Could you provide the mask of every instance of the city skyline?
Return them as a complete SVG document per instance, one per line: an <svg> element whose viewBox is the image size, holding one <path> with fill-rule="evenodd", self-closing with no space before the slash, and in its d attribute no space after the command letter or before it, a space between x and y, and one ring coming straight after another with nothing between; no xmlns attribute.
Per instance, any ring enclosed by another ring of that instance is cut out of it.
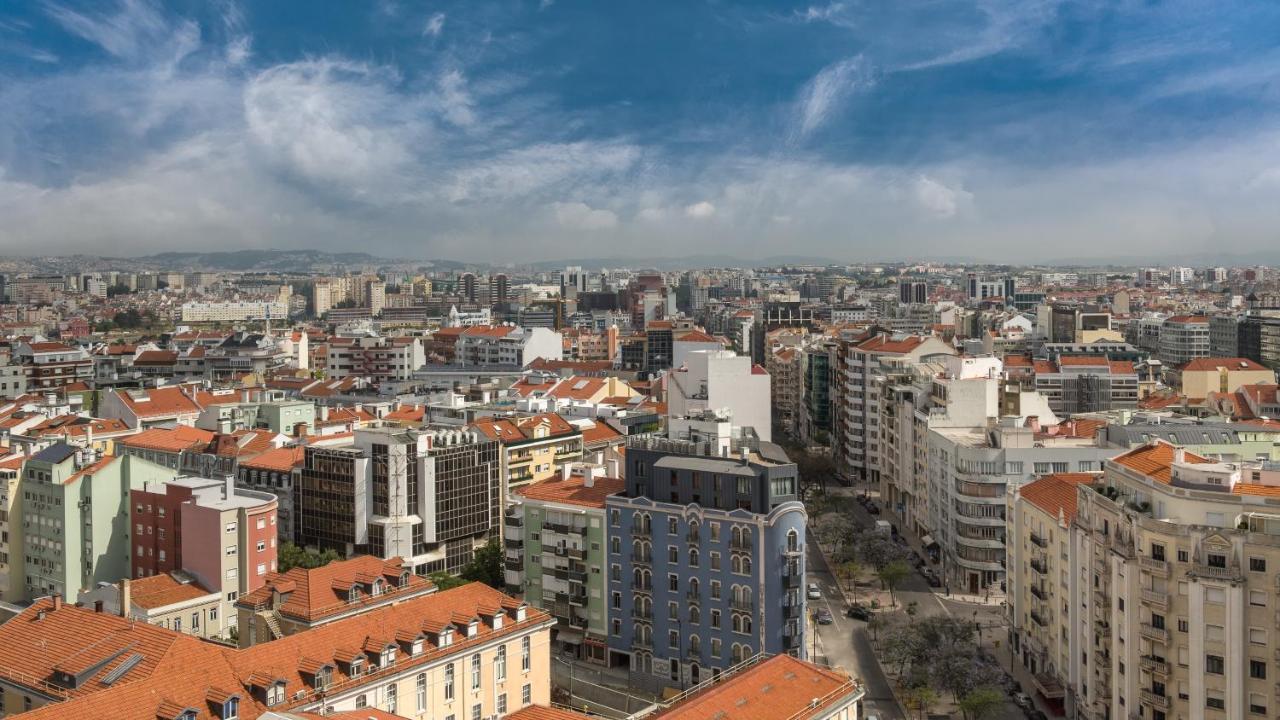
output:
<svg viewBox="0 0 1280 720"><path fill-rule="evenodd" d="M386 256L518 263L553 258L724 255L750 259L786 254L854 262L946 256L1020 262L1223 253L1264 261L1276 216L1271 197L1280 165L1274 136L1276 57L1267 40L1280 10L1247 2L1201 9L1182 2L1137 7L1047 2L915 3L759 3L593 7L566 1L493 4L386 2L303 11L299 4L156 3L130 0L116 3L14 3L0 15L0 185L0 251L7 255L90 253L129 256L172 250L309 247Z"/></svg>

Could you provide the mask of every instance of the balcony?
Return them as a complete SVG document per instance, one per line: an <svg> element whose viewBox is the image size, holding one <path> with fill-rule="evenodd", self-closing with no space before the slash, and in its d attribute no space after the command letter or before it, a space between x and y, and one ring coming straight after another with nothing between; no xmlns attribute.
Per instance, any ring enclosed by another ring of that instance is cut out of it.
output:
<svg viewBox="0 0 1280 720"><path fill-rule="evenodd" d="M1048 622L1047 618L1046 618L1036 611L1031 611L1030 616L1033 622L1042 627L1048 627Z"/></svg>
<svg viewBox="0 0 1280 720"><path fill-rule="evenodd" d="M1169 664L1163 659L1152 656L1144 656L1140 658L1140 666L1142 670L1159 675L1168 676L1170 672Z"/></svg>
<svg viewBox="0 0 1280 720"><path fill-rule="evenodd" d="M586 606L588 602L588 595L585 593L572 593L568 595L568 602L570 605L582 607Z"/></svg>
<svg viewBox="0 0 1280 720"><path fill-rule="evenodd" d="M1056 678L1044 673L1033 675L1033 683L1039 692L1045 697L1049 699L1059 699L1065 697L1065 691L1064 687Z"/></svg>
<svg viewBox="0 0 1280 720"><path fill-rule="evenodd" d="M1048 598L1048 594L1046 590L1038 586L1033 585L1030 589L1032 595L1042 601L1046 601Z"/></svg>
<svg viewBox="0 0 1280 720"><path fill-rule="evenodd" d="M633 647L641 649L652 650L653 646L652 639L651 637L638 637L633 640Z"/></svg>
<svg viewBox="0 0 1280 720"><path fill-rule="evenodd" d="M647 525L634 525L631 530L631 534L633 538L651 538L652 534L651 526Z"/></svg>
<svg viewBox="0 0 1280 720"><path fill-rule="evenodd" d="M633 564L641 564L648 565L652 564L652 554L648 553L633 553L631 556L631 560Z"/></svg>
<svg viewBox="0 0 1280 720"><path fill-rule="evenodd" d="M740 601L731 601L730 606L734 610L745 612L753 612L756 608L755 603Z"/></svg>
<svg viewBox="0 0 1280 720"><path fill-rule="evenodd" d="M798 569L784 568L783 573L784 589L796 589L801 587L803 583L803 577Z"/></svg>
<svg viewBox="0 0 1280 720"><path fill-rule="evenodd" d="M1141 589L1140 596L1143 601L1160 606L1162 608L1167 608L1169 603L1169 596L1166 592L1148 589Z"/></svg>
<svg viewBox="0 0 1280 720"><path fill-rule="evenodd" d="M1139 629L1139 634L1143 637L1155 641L1168 644L1170 636L1169 631L1163 628L1157 628L1148 623L1141 623Z"/></svg>
<svg viewBox="0 0 1280 720"><path fill-rule="evenodd" d="M1103 620L1097 620L1095 623L1095 630L1101 638L1110 638L1112 634L1112 629L1109 623Z"/></svg>
<svg viewBox="0 0 1280 720"><path fill-rule="evenodd" d="M523 540L519 539L504 539L504 548L511 550L519 550L523 549Z"/></svg>
<svg viewBox="0 0 1280 720"><path fill-rule="evenodd" d="M690 589L686 591L686 599L691 602L699 602L701 599L699 590Z"/></svg>
<svg viewBox="0 0 1280 720"><path fill-rule="evenodd" d="M788 650L800 648L803 641L802 637L798 635L784 635L783 640L783 647Z"/></svg>
<svg viewBox="0 0 1280 720"><path fill-rule="evenodd" d="M1140 689L1140 698L1141 702L1156 708L1167 709L1171 706L1168 696L1157 694L1149 689Z"/></svg>
<svg viewBox="0 0 1280 720"><path fill-rule="evenodd" d="M1139 565L1144 570L1167 577L1169 573L1169 564L1167 561L1144 556L1139 558Z"/></svg>
<svg viewBox="0 0 1280 720"><path fill-rule="evenodd" d="M1029 563L1032 570L1041 575L1048 575L1047 561L1043 559L1034 559Z"/></svg>
<svg viewBox="0 0 1280 720"><path fill-rule="evenodd" d="M509 515L504 517L505 524L510 527L523 527L524 524L522 516L517 516Z"/></svg>
<svg viewBox="0 0 1280 720"><path fill-rule="evenodd" d="M1200 563L1194 563L1187 574L1205 578L1235 582L1239 582L1243 580L1243 575L1239 567L1222 567L1212 566Z"/></svg>
<svg viewBox="0 0 1280 720"><path fill-rule="evenodd" d="M730 546L731 551L738 552L749 552L754 549L749 542L739 540L737 541L731 541Z"/></svg>
<svg viewBox="0 0 1280 720"><path fill-rule="evenodd" d="M630 613L632 620L643 621L652 621L652 612L650 611L633 608Z"/></svg>
<svg viewBox="0 0 1280 720"><path fill-rule="evenodd" d="M1048 540L1044 537L1034 532L1030 533L1030 542L1043 549L1048 547Z"/></svg>
<svg viewBox="0 0 1280 720"><path fill-rule="evenodd" d="M524 568L522 560L517 559L505 558L504 565L505 569L517 572L521 572Z"/></svg>
<svg viewBox="0 0 1280 720"><path fill-rule="evenodd" d="M785 619L794 619L802 617L803 611L803 606L799 604L783 605L783 615Z"/></svg>
<svg viewBox="0 0 1280 720"><path fill-rule="evenodd" d="M691 532L686 533L685 539L688 543L692 544L696 544L700 543L700 532Z"/></svg>

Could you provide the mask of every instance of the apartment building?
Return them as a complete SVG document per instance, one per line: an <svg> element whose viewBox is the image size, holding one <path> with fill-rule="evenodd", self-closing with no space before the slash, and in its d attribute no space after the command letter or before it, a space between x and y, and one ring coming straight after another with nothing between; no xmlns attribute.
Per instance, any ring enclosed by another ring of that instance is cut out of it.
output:
<svg viewBox="0 0 1280 720"><path fill-rule="evenodd" d="M305 458L305 446L293 445L267 451L238 463L236 471L236 486L274 495L277 499L277 537L279 542L296 542L298 529L295 505L295 495Z"/></svg>
<svg viewBox="0 0 1280 720"><path fill-rule="evenodd" d="M765 358L765 369L769 372L773 410L773 421L789 435L796 435L803 387L800 369L800 353L797 348L786 347L767 351Z"/></svg>
<svg viewBox="0 0 1280 720"><path fill-rule="evenodd" d="M349 338L333 337L327 342L326 377L337 378L356 376L371 378L374 382L411 380L414 372L427 362L421 339L414 337L365 337Z"/></svg>
<svg viewBox="0 0 1280 720"><path fill-rule="evenodd" d="M800 368L802 388L800 417L798 431L801 439L808 443L826 445L831 443L833 408L833 371L837 344L826 337L800 348Z"/></svg>
<svg viewBox="0 0 1280 720"><path fill-rule="evenodd" d="M1179 315L1166 318L1159 327L1159 358L1167 366L1182 366L1196 358L1210 357L1210 344L1209 321L1207 317L1195 315Z"/></svg>
<svg viewBox="0 0 1280 720"><path fill-rule="evenodd" d="M1205 399L1212 393L1233 393L1244 385L1274 384L1276 380L1276 372L1254 361L1238 357L1208 357L1194 359L1176 369L1177 379L1183 395L1190 399Z"/></svg>
<svg viewBox="0 0 1280 720"><path fill-rule="evenodd" d="M1005 547L1006 495L1010 491L1039 476L1070 472L1091 472L1101 469L1103 461L1122 452L1106 445L1097 433L1101 423L1055 423L1042 398L1023 392L1022 415L1002 417L995 426L930 427L928 438L928 463L931 529L940 546L944 577L950 585L975 594L997 586L1004 578L1007 552Z"/></svg>
<svg viewBox="0 0 1280 720"><path fill-rule="evenodd" d="M20 483L24 458L20 456L0 461L0 600L7 602L19 602L25 597L22 563L23 531L23 516Z"/></svg>
<svg viewBox="0 0 1280 720"><path fill-rule="evenodd" d="M70 385L89 381L93 375L93 360L85 349L54 342L19 342L12 348L11 359L23 367L27 391L36 392L60 388Z"/></svg>
<svg viewBox="0 0 1280 720"><path fill-rule="evenodd" d="M1273 715L1276 705L1274 669L1277 655L1275 568L1280 561L1280 518L1270 505L1280 489L1280 471L1273 463L1219 463L1157 439L1109 461L1102 481L1079 487L1077 519L1073 527L1073 564L1070 601L1073 651L1067 686L1079 717L1098 718L1139 715L1156 720L1175 717L1236 718Z"/></svg>
<svg viewBox="0 0 1280 720"><path fill-rule="evenodd" d="M1280 308L1251 308L1240 321L1238 340L1238 354L1274 370L1280 371Z"/></svg>
<svg viewBox="0 0 1280 720"><path fill-rule="evenodd" d="M1063 473L1043 476L1008 493L1006 509L1006 613L1013 657L1031 674L1036 691L1058 711L1065 710L1068 671L1072 663L1071 627L1072 527L1076 514L1078 485L1095 483L1102 475L1098 473Z"/></svg>
<svg viewBox="0 0 1280 720"><path fill-rule="evenodd" d="M957 354L952 346L935 337L878 334L869 338L860 337L840 340L836 356L833 431L833 451L837 466L846 474L877 483L880 470L880 408L879 387L884 376L883 365L891 362L897 364L926 362L944 356Z"/></svg>
<svg viewBox="0 0 1280 720"><path fill-rule="evenodd" d="M465 328L458 336L453 349L455 363L464 366L490 366L525 367L538 358L549 360L563 360L563 342L560 334L547 328L526 328L510 325L493 326L478 325Z"/></svg>
<svg viewBox="0 0 1280 720"><path fill-rule="evenodd" d="M558 621L552 639L559 647L585 660L608 664L608 626L607 581L604 570L608 563L605 512L605 498L626 488L622 478L607 476L605 467L583 464L566 467L562 476L527 485L513 492L504 524L505 579L508 592L551 614Z"/></svg>
<svg viewBox="0 0 1280 720"><path fill-rule="evenodd" d="M181 307L181 321L186 322L215 323L229 323L268 320L289 320L289 305L287 300L261 300L259 301L233 301L207 302L195 301L184 303Z"/></svg>
<svg viewBox="0 0 1280 720"><path fill-rule="evenodd" d="M9 650L0 659L0 708L29 710L31 720L77 717L110 717L114 720L231 720L300 714L363 718L379 712L413 720L501 717L527 706L550 704L549 632L553 621L544 613L476 582L451 590L388 604L342 620L248 648L231 649L164 628L65 603L59 597L38 601L15 620L0 626L0 646Z"/></svg>
<svg viewBox="0 0 1280 720"><path fill-rule="evenodd" d="M633 438L626 448L626 491L607 497L610 664L628 664L640 683L685 688L717 675L758 653L805 655L804 551L807 513L797 498L797 469L777 447L743 432L734 439L728 422L707 421L686 439Z"/></svg>
<svg viewBox="0 0 1280 720"><path fill-rule="evenodd" d="M483 419L469 426L485 438L498 443L501 462L501 475L506 494L521 487L561 475L562 469L583 459L583 439L581 430L556 413L543 413L525 417Z"/></svg>
<svg viewBox="0 0 1280 720"><path fill-rule="evenodd" d="M224 613L224 597L221 592L204 587L194 576L180 571L174 571L136 579L124 578L118 583L100 585L92 590L80 593L77 602L98 612L106 612L204 639L223 640L229 635L228 620L234 628L235 616Z"/></svg>
<svg viewBox="0 0 1280 720"><path fill-rule="evenodd" d="M1132 361L1112 359L1105 355L1070 355L1062 354L1046 359L1034 359L1024 356L1006 356L1005 361L1010 380L1018 380L1046 397L1051 410L1062 416L1115 409L1136 408L1139 394L1139 377Z"/></svg>
<svg viewBox="0 0 1280 720"><path fill-rule="evenodd" d="M349 445L307 447L294 501L299 542L309 547L331 548L345 556L367 554L384 559L404 558L418 575L437 571L460 572L472 558L474 549L498 534L502 517L503 488L498 444L475 432L452 429L410 430L388 427L357 429Z"/></svg>
<svg viewBox="0 0 1280 720"><path fill-rule="evenodd" d="M23 497L22 567L26 599L57 593L72 597L101 583L111 583L131 576L131 528L126 525L129 513L130 490L143 488L147 483L160 483L176 479L175 471L138 458L105 456L60 442L36 453L23 466L19 489Z"/></svg>
<svg viewBox="0 0 1280 720"><path fill-rule="evenodd" d="M735 354L730 350L689 352L682 367L674 369L666 375L668 411L669 418L693 417L708 411L726 412L735 426L755 428L760 440L770 441L772 424L771 395L771 380L764 368L754 364L750 357Z"/></svg>
<svg viewBox="0 0 1280 720"><path fill-rule="evenodd" d="M369 556L358 556L350 559L332 562L319 568L292 568L284 573L270 572L260 587L238 599L232 608L237 618L239 647L246 647L274 640L435 592L435 586L427 579L414 575L399 558L385 560Z"/></svg>

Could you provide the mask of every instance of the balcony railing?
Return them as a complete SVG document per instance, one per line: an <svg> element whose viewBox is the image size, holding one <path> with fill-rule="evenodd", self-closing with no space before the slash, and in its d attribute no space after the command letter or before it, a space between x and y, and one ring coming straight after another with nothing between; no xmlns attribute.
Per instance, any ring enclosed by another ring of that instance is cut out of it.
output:
<svg viewBox="0 0 1280 720"><path fill-rule="evenodd" d="M1140 666L1144 671L1167 676L1170 671L1169 665L1165 660L1152 656L1144 656L1140 658Z"/></svg>
<svg viewBox="0 0 1280 720"><path fill-rule="evenodd" d="M1195 563L1190 570L1188 574L1206 578L1230 581L1239 581L1243 580L1243 575L1239 567L1222 567L1212 566L1200 563Z"/></svg>
<svg viewBox="0 0 1280 720"><path fill-rule="evenodd" d="M1169 565L1167 561L1144 556L1139 558L1139 564L1142 569L1155 573L1167 576L1169 571Z"/></svg>
<svg viewBox="0 0 1280 720"><path fill-rule="evenodd" d="M636 564L652 564L652 554L648 553L633 553L631 557L632 562Z"/></svg>
<svg viewBox="0 0 1280 720"><path fill-rule="evenodd" d="M1047 600L1048 595L1046 590L1038 586L1033 585L1030 589L1031 594L1040 600L1043 601Z"/></svg>
<svg viewBox="0 0 1280 720"><path fill-rule="evenodd" d="M504 517L504 521L507 526L516 527L522 527L524 523L522 516L515 516L509 515Z"/></svg>
<svg viewBox="0 0 1280 720"><path fill-rule="evenodd" d="M640 621L647 621L652 620L652 612L633 608L631 612L631 618Z"/></svg>
<svg viewBox="0 0 1280 720"><path fill-rule="evenodd" d="M1095 630L1101 638L1110 638L1112 634L1112 629L1109 623L1103 620L1097 620L1095 623Z"/></svg>
<svg viewBox="0 0 1280 720"><path fill-rule="evenodd" d="M1035 545L1041 548L1047 548L1048 544L1048 540L1044 537L1033 531L1030 535L1030 541Z"/></svg>
<svg viewBox="0 0 1280 720"><path fill-rule="evenodd" d="M1167 644L1169 640L1170 635L1168 630L1163 628L1157 628L1148 623L1141 623L1139 631L1140 635L1145 638Z"/></svg>
<svg viewBox="0 0 1280 720"><path fill-rule="evenodd" d="M801 618L803 611L803 607L799 604L783 605L784 617L786 619L792 619Z"/></svg>
<svg viewBox="0 0 1280 720"><path fill-rule="evenodd" d="M1166 709L1170 708L1170 701L1168 696L1159 694L1147 689L1140 689L1140 701L1157 708Z"/></svg>
<svg viewBox="0 0 1280 720"><path fill-rule="evenodd" d="M1032 570L1042 575L1047 575L1048 571L1047 565L1047 561L1040 559L1034 559L1029 563Z"/></svg>
<svg viewBox="0 0 1280 720"><path fill-rule="evenodd" d="M696 544L700 542L700 532L687 532L686 535L686 541L689 543Z"/></svg>
<svg viewBox="0 0 1280 720"><path fill-rule="evenodd" d="M1042 627L1048 627L1048 620L1035 610L1030 613L1031 620Z"/></svg>
<svg viewBox="0 0 1280 720"><path fill-rule="evenodd" d="M636 538L650 538L652 534L651 526L637 524L631 528L631 535Z"/></svg>
<svg viewBox="0 0 1280 720"><path fill-rule="evenodd" d="M1141 600L1164 607L1168 607L1169 598L1168 594L1164 592L1150 589L1142 589L1140 593Z"/></svg>
<svg viewBox="0 0 1280 720"><path fill-rule="evenodd" d="M747 612L752 612L756 607L754 603L742 601L731 601L730 606L735 610Z"/></svg>

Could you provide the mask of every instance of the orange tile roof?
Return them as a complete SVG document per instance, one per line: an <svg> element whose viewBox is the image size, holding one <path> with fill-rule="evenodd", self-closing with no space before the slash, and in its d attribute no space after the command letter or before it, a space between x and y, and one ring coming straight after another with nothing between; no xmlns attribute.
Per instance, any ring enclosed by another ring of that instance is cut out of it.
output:
<svg viewBox="0 0 1280 720"><path fill-rule="evenodd" d="M1124 466L1161 483L1169 484L1172 464L1174 460L1176 446L1162 440L1157 440L1152 443L1136 448L1109 461ZM1208 459L1190 452L1184 452L1184 459L1186 463L1200 464L1213 462Z"/></svg>
<svg viewBox="0 0 1280 720"><path fill-rule="evenodd" d="M727 720L799 720L829 714L832 709L852 700L851 695L860 689L848 674L838 669L824 668L787 655L777 655L729 677L652 716L656 720L712 720L716 718Z"/></svg>
<svg viewBox="0 0 1280 720"><path fill-rule="evenodd" d="M489 326L477 325L466 328L460 335L467 337L481 337L502 338L516 330L514 326Z"/></svg>
<svg viewBox="0 0 1280 720"><path fill-rule="evenodd" d="M599 477L595 478L592 487L586 487L583 476L572 476L567 479L555 478L531 484L516 490L527 499L597 508L603 508L607 497L625 490L625 480L617 478Z"/></svg>
<svg viewBox="0 0 1280 720"><path fill-rule="evenodd" d="M281 614L306 622L321 619L354 607L346 595L358 576L369 578L383 577L397 593L407 594L427 590L433 586L429 580L410 574L408 588L398 588L399 578L404 569L399 559L385 560L371 556L359 556L348 560L336 561L315 569L294 568L285 573L271 573L267 575L263 586L239 599L236 605L253 608L263 607L270 602L274 588L289 595L278 609ZM386 592L383 597L390 597L392 593Z"/></svg>
<svg viewBox="0 0 1280 720"><path fill-rule="evenodd" d="M625 437L610 425L602 420L596 420L591 427L581 427L582 436L584 445L592 445L617 441L622 441Z"/></svg>
<svg viewBox="0 0 1280 720"><path fill-rule="evenodd" d="M530 705L506 716L507 720L591 720L591 716L586 715L573 711L557 708L535 705Z"/></svg>
<svg viewBox="0 0 1280 720"><path fill-rule="evenodd" d="M175 363L179 353L172 351L153 350L151 351L145 351L137 355L134 361L134 365L171 365Z"/></svg>
<svg viewBox="0 0 1280 720"><path fill-rule="evenodd" d="M248 459L240 461L239 465L243 468L281 472L289 472L303 464L305 456L305 446L295 445L268 450Z"/></svg>
<svg viewBox="0 0 1280 720"><path fill-rule="evenodd" d="M1179 315L1167 318L1165 322L1168 323L1193 324L1208 323L1207 317L1194 315Z"/></svg>
<svg viewBox="0 0 1280 720"><path fill-rule="evenodd" d="M1185 372L1215 372L1224 370L1231 371L1269 371L1266 367L1254 361L1244 358L1228 358L1208 357L1206 358L1194 358L1182 366L1181 370Z"/></svg>
<svg viewBox="0 0 1280 720"><path fill-rule="evenodd" d="M1106 357L1102 355L1063 355L1058 358L1058 366L1103 366L1108 365L1108 361Z"/></svg>
<svg viewBox="0 0 1280 720"><path fill-rule="evenodd" d="M1077 487L1082 484L1090 484L1098 480L1098 475L1087 473L1059 473L1044 476L1019 488L1018 495L1054 518L1059 518L1060 511L1068 524L1073 520L1077 511Z"/></svg>
<svg viewBox="0 0 1280 720"><path fill-rule="evenodd" d="M1280 498L1280 486L1275 486L1256 484L1236 483L1232 489L1233 493L1239 495L1245 495Z"/></svg>
<svg viewBox="0 0 1280 720"><path fill-rule="evenodd" d="M925 338L918 336L910 336L894 340L891 336L880 334L864 340L857 344L858 349L870 352L891 353L903 354L911 352L924 343Z"/></svg>
<svg viewBox="0 0 1280 720"><path fill-rule="evenodd" d="M197 581L180 582L170 574L162 573L131 581L130 595L132 604L145 609L153 609L200 598L210 595L212 592L200 586Z"/></svg>
<svg viewBox="0 0 1280 720"><path fill-rule="evenodd" d="M470 425L488 438L506 443L517 442L528 439L534 439L533 429L543 423L547 423L549 432L547 438L557 437L577 432L576 428L556 413L542 413L536 415L520 418L488 418L474 422Z"/></svg>
<svg viewBox="0 0 1280 720"><path fill-rule="evenodd" d="M172 452L177 452L194 448L198 446L203 448L213 441L217 435L213 432L192 427L180 425L174 428L153 428L119 441L127 447Z"/></svg>
<svg viewBox="0 0 1280 720"><path fill-rule="evenodd" d="M66 435L74 437L85 437L90 429L97 436L110 435L118 433L129 433L133 431L122 420L113 418L108 419L94 418L89 418L73 415L61 415L47 420L31 429L30 433L38 436L61 435Z"/></svg>
<svg viewBox="0 0 1280 720"><path fill-rule="evenodd" d="M547 392L548 396L560 399L573 400L587 400L601 391L606 384L606 380L602 378L572 376L562 380Z"/></svg>
<svg viewBox="0 0 1280 720"><path fill-rule="evenodd" d="M699 330L693 330L685 333L676 338L675 341L693 343L710 343L719 344L719 341L714 337L706 333Z"/></svg>
<svg viewBox="0 0 1280 720"><path fill-rule="evenodd" d="M117 391L116 396L140 418L150 418L190 414L194 415L200 413L200 407L184 392L184 388L175 386L146 390L146 400L135 399L128 391Z"/></svg>

